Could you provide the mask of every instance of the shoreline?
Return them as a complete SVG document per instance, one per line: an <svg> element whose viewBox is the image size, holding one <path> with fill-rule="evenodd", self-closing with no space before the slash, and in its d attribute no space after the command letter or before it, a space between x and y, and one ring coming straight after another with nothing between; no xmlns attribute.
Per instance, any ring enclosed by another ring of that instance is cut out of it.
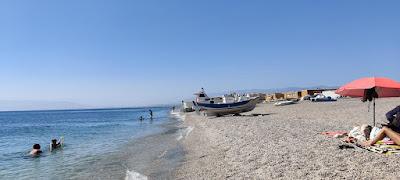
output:
<svg viewBox="0 0 400 180"><path fill-rule="evenodd" d="M171 116L169 121L162 124L158 125L162 130L156 133L133 139L124 144L123 146L118 148L118 150L108 154L103 154L87 171L89 172L85 175L81 175L76 179L91 179L95 178L106 179L142 180L153 179L167 179L172 176L174 171L184 157L184 152L179 140L176 139L186 129L181 126L182 121ZM110 164L119 165L112 168L109 167ZM90 172L102 172L98 174L93 174Z"/></svg>
<svg viewBox="0 0 400 180"><path fill-rule="evenodd" d="M336 139L329 138L319 134L325 131L343 130L350 131L353 127L363 124L372 124L372 111L368 112L368 103L363 103L358 99L342 99L336 102L325 102L317 103L307 102L286 106L276 107L271 104L260 104L251 113L269 113L270 115L259 117L237 116L228 116L219 118L199 116L194 113L186 114L185 126L193 126L193 130L182 142L186 154L183 162L176 170L174 174L176 179L192 179L198 177L205 179L235 179L239 178L282 179L300 179L327 178L338 179L342 178L349 179L359 178L386 179L400 176L400 172L396 171L398 156L389 156L368 152L361 152L350 149L341 150L337 147L343 143ZM400 98L377 99L377 122L385 122L384 113L400 104Z"/></svg>
<svg viewBox="0 0 400 180"><path fill-rule="evenodd" d="M168 179L173 176L175 170L183 160L185 153L181 144L181 141L187 136L187 128L183 126L184 118L180 116L180 114L169 113L170 122L160 125L163 129L163 131L159 133L150 135L133 141L129 143L129 149L124 151L128 154L134 152L146 152L144 156L142 155L138 156L137 154L133 156L129 155L125 155L128 159L126 162L126 169L125 180L158 179Z"/></svg>

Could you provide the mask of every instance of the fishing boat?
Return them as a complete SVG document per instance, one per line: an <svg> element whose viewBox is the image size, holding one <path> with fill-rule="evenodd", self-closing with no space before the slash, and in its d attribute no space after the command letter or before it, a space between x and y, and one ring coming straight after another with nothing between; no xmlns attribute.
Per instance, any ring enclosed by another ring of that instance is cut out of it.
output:
<svg viewBox="0 0 400 180"><path fill-rule="evenodd" d="M230 95L226 95L222 97L222 102L220 101L216 102L215 99L221 99L219 98L212 98L208 97L203 88L202 89L199 93L196 93L197 97L196 96L196 101L194 101L195 106L197 107L199 111L203 111L207 116L220 116L232 114L238 114L251 111L255 108L257 103L258 103L258 97L254 97L250 98L243 96L239 96L236 94Z"/></svg>

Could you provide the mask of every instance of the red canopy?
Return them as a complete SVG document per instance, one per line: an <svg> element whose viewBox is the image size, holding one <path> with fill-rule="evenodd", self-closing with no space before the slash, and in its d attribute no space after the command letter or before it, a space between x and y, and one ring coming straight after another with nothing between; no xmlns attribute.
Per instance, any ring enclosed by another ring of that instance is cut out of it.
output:
<svg viewBox="0 0 400 180"><path fill-rule="evenodd" d="M373 77L369 78L364 78L353 81L339 88L335 93L339 94L343 96L358 97L363 97L364 95L364 90L374 88L377 93L379 98L384 97L400 97L400 83L393 80L386 78L376 77Z"/></svg>

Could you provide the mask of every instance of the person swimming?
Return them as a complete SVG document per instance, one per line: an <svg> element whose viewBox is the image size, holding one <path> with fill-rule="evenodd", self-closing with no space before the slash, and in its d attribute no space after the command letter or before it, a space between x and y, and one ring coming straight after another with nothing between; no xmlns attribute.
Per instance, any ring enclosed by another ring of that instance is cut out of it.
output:
<svg viewBox="0 0 400 180"><path fill-rule="evenodd" d="M40 144L34 144L32 149L29 154L35 156L40 155L42 153Z"/></svg>
<svg viewBox="0 0 400 180"><path fill-rule="evenodd" d="M57 143L57 139L52 139L51 142L51 150L57 149L57 148L61 147L61 143L59 140Z"/></svg>

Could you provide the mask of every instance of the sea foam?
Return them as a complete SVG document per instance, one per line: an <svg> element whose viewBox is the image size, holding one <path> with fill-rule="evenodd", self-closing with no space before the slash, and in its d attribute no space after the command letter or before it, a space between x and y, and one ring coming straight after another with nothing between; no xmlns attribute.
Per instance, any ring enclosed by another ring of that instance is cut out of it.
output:
<svg viewBox="0 0 400 180"><path fill-rule="evenodd" d="M147 176L145 176L137 172L128 170L126 172L125 180L146 180L148 179Z"/></svg>
<svg viewBox="0 0 400 180"><path fill-rule="evenodd" d="M188 126L190 127L187 127L179 131L179 134L177 138L175 138L179 141L182 139L187 137L194 128L192 126Z"/></svg>
<svg viewBox="0 0 400 180"><path fill-rule="evenodd" d="M187 116L183 113L175 111L171 111L170 114L176 118L182 121L184 121L186 117Z"/></svg>

